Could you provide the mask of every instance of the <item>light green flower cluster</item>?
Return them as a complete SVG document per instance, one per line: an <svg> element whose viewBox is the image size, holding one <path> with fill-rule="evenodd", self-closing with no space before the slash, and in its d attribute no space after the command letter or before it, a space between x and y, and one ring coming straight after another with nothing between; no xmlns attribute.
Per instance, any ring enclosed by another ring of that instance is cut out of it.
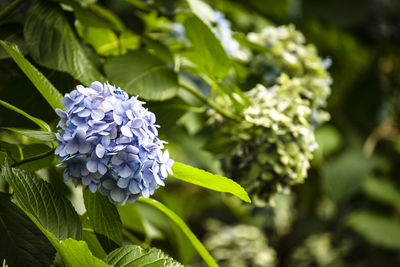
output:
<svg viewBox="0 0 400 267"><path fill-rule="evenodd" d="M245 119L240 123L236 122L222 121L221 130L237 143L230 155L226 155L223 166L225 171L240 182L253 196L257 203L267 202L275 192L286 192L292 185L302 182L306 177L314 151L319 147L315 141L314 128L329 119L329 114L322 109L326 103L326 99L330 93L331 78L325 69L326 67L313 46L305 44L304 36L292 26L283 26L279 27L267 27L260 34L250 33L247 38L255 44L263 47L265 51L254 52L254 62L250 63L253 75L262 70L266 71L261 76L265 77L263 84L259 84L244 94L250 104L239 115ZM228 98L222 98L217 101L233 111L232 105Z"/></svg>
<svg viewBox="0 0 400 267"><path fill-rule="evenodd" d="M220 222L215 220L208 220L206 226L208 231L204 243L207 248L220 266L239 267L253 266L256 267L270 267L276 265L276 253L274 249L268 246L267 238L259 228L249 225L242 225L230 226L224 225Z"/></svg>

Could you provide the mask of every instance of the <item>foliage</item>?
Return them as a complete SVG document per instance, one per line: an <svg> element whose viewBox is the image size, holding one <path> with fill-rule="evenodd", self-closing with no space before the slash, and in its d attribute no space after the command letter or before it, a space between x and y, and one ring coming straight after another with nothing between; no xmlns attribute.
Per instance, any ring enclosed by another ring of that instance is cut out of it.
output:
<svg viewBox="0 0 400 267"><path fill-rule="evenodd" d="M399 213L400 95L399 4L394 0L349 1L273 0L175 0L169 1L111 0L6 0L0 3L0 262L9 266L204 266L397 266L400 235ZM112 100L109 106L99 84L124 98L131 97L130 105ZM146 135L169 151L169 155L149 148L150 142L138 138ZM88 100L71 105L79 91ZM85 165L72 167L71 162L83 157ZM57 136L57 123L62 129Z"/></svg>

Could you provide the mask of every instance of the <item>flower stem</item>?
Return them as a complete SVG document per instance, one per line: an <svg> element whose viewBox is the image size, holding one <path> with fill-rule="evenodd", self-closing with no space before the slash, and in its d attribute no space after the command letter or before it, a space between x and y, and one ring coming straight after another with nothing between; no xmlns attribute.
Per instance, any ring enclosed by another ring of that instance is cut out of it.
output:
<svg viewBox="0 0 400 267"><path fill-rule="evenodd" d="M220 107L215 103L213 101L206 97L197 90L189 86L183 84L179 84L180 87L188 91L194 95L199 99L210 106L212 108L223 116L229 119L241 122L241 118L238 116L234 114L227 112Z"/></svg>
<svg viewBox="0 0 400 267"><path fill-rule="evenodd" d="M53 154L54 154L55 149L52 149L44 153L31 157L25 159L15 163L10 166L12 167L16 167L26 163L34 161L45 158Z"/></svg>

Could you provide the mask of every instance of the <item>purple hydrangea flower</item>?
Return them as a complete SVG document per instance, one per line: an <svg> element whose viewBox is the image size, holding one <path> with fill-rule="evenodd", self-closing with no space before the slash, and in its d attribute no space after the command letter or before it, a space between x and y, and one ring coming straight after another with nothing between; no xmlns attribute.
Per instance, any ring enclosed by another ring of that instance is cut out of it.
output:
<svg viewBox="0 0 400 267"><path fill-rule="evenodd" d="M163 151L165 142L157 138L158 134L155 115L143 107L144 102L140 101L135 97L129 98L124 91L109 84L103 84L94 81L88 88L78 84L77 89L65 95L62 101L65 111L59 109L55 111L61 118L58 124L59 131L56 136L59 144L55 152L59 157L60 165L66 168L64 172L64 180L73 180L76 185L83 184L93 193L98 190L109 198L111 202L122 204L134 201L141 196L148 198L160 186L164 186L164 180L172 171L173 160L169 158L168 150Z"/></svg>

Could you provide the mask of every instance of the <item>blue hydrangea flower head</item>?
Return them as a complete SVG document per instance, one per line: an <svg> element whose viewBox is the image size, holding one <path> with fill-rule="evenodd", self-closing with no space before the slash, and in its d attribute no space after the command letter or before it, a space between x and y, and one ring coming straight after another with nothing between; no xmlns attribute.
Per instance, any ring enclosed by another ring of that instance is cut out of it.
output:
<svg viewBox="0 0 400 267"><path fill-rule="evenodd" d="M65 180L73 180L76 184L83 184L93 193L98 190L109 198L111 202L121 204L134 201L141 196L148 198L160 186L164 186L164 180L172 171L173 160L169 158L168 150L163 151L165 142L159 139L155 115L143 107L143 102L134 97L129 98L126 92L107 83L93 82L89 88L78 84L77 89L65 95L62 101L65 111L59 109L55 111L61 118L57 126L60 130L56 135L59 144L55 152L59 157L60 165L65 167L64 176Z"/></svg>

